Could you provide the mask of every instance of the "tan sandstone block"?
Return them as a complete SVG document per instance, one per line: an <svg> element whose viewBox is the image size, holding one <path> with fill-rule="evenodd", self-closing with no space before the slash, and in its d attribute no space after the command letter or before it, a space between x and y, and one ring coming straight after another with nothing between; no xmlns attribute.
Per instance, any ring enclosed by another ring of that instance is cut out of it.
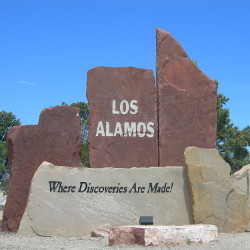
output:
<svg viewBox="0 0 250 250"><path fill-rule="evenodd" d="M250 231L250 165L247 165L243 167L238 171L231 176L233 177L231 177L234 183L234 188L240 193L246 194L248 197L248 214L249 222L246 231Z"/></svg>
<svg viewBox="0 0 250 250"><path fill-rule="evenodd" d="M28 203L18 231L19 235L64 236L79 236L88 235L95 229L107 223L113 226L134 225L139 224L139 220L140 216L150 215L154 217L154 223L158 225L178 225L189 224L193 222L188 186L184 167L178 167L124 168L74 168L55 166L45 161L38 169L32 180ZM56 189L50 189L56 185Z"/></svg>
<svg viewBox="0 0 250 250"><path fill-rule="evenodd" d="M230 167L219 155L217 149L205 149L194 147L188 147L185 151L185 159L187 167L188 178L193 204L193 213L195 224L215 224L218 228L219 232L245 232L248 221L248 213L247 209L248 203L248 196L234 188L232 177L230 177Z"/></svg>

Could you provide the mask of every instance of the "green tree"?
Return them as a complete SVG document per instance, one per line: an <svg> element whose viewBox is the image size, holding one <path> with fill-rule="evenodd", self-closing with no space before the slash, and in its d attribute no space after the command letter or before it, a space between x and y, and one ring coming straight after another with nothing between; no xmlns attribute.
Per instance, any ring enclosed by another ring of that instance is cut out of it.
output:
<svg viewBox="0 0 250 250"><path fill-rule="evenodd" d="M9 129L10 129L14 126L18 126L21 125L20 120L16 118L16 116L11 113L13 112L9 112L1 111L0 114L0 140L2 141L6 141L7 137L7 133Z"/></svg>
<svg viewBox="0 0 250 250"><path fill-rule="evenodd" d="M250 145L250 126L247 126L247 127L243 129L243 133L245 134L245 139L247 140L248 144L249 147Z"/></svg>
<svg viewBox="0 0 250 250"><path fill-rule="evenodd" d="M217 147L220 154L224 159L224 160L230 164L232 173L237 171L245 165L250 163L249 152L246 146L250 146L250 128L249 126L242 130L241 130L231 122L230 116L229 109L224 107L229 100L228 98L221 94L217 94ZM218 87L218 81L215 81Z"/></svg>
<svg viewBox="0 0 250 250"><path fill-rule="evenodd" d="M82 139L81 137L82 145L82 151L81 160L83 164L85 167L89 167L89 159L88 142L88 138L89 120L89 113L88 104L84 102L78 102L70 104L70 106L75 107L79 107L80 109L80 121L81 131ZM60 105L66 106L69 105L64 102Z"/></svg>
<svg viewBox="0 0 250 250"><path fill-rule="evenodd" d="M7 147L7 134L8 130L15 126L21 125L20 120L16 118L16 117L12 112L0 111L0 175L2 175L7 169L8 171L8 166Z"/></svg>
<svg viewBox="0 0 250 250"><path fill-rule="evenodd" d="M1 175L5 172L7 164L7 147L6 142L0 141L0 181L1 179Z"/></svg>

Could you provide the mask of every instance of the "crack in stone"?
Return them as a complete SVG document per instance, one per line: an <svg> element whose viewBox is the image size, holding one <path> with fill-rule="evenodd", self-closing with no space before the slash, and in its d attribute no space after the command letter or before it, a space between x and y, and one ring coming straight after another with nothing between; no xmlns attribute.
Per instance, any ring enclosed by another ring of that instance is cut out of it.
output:
<svg viewBox="0 0 250 250"><path fill-rule="evenodd" d="M167 36L166 35L161 38L158 37L158 33L160 33L159 29L158 31L157 29L157 36L156 34L157 40L156 42L157 46L157 51L158 51L162 44L167 38Z"/></svg>

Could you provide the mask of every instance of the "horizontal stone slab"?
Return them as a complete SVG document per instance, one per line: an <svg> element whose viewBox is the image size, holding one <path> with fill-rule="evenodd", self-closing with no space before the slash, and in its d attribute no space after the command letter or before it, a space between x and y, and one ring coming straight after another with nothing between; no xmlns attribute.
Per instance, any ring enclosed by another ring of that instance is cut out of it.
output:
<svg viewBox="0 0 250 250"><path fill-rule="evenodd" d="M39 168L33 177L27 206L18 233L22 235L63 236L78 236L89 235L91 231L107 223L113 226L134 225L139 224L140 216L153 216L155 225L178 225L189 224L193 222L191 207L186 175L184 167L170 167L132 168L128 169L120 168L100 168L96 169L86 168L74 168L55 166L45 161Z"/></svg>
<svg viewBox="0 0 250 250"><path fill-rule="evenodd" d="M217 238L218 232L217 227L213 225L186 225L182 226L129 226L115 227L111 228L109 235L109 246L120 245L131 245L136 244L146 246L162 246L177 245L198 244L202 244L207 243L213 241Z"/></svg>

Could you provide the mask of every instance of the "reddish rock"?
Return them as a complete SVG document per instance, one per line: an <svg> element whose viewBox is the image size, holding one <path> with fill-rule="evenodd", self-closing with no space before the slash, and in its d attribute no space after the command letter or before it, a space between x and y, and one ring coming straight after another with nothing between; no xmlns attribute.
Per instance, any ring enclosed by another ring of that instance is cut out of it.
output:
<svg viewBox="0 0 250 250"><path fill-rule="evenodd" d="M45 109L40 113L39 125L18 126L14 127L9 131L8 136L9 161L10 175L8 196L3 215L3 224L2 226L4 231L17 232L19 224L25 209L27 202L31 180L35 172L44 160L60 166L68 166L81 167L81 138L80 131L79 108L64 106L58 106L51 108Z"/></svg>
<svg viewBox="0 0 250 250"><path fill-rule="evenodd" d="M213 225L186 225L184 226L125 226L115 227L111 228L109 236L109 246L120 245L132 245L134 244L146 246L162 246L179 245L198 244L202 244L210 242L216 240L218 233L217 227Z"/></svg>
<svg viewBox="0 0 250 250"><path fill-rule="evenodd" d="M184 156L184 151L187 146L195 146L205 148L212 148L216 147L217 114L216 115L217 89L214 81L208 77L191 61L186 53L177 41L168 33L160 29L157 29L156 37L157 41L157 83L159 99L158 108L159 106L159 166L181 166L185 165Z"/></svg>
<svg viewBox="0 0 250 250"><path fill-rule="evenodd" d="M90 235L92 236L90 237L108 237L111 229L111 225L107 223L92 231L91 231Z"/></svg>
<svg viewBox="0 0 250 250"><path fill-rule="evenodd" d="M115 227L111 228L109 235L109 246L120 245L132 245L136 244L145 246L145 227L137 226L139 227L133 226L121 226L119 227Z"/></svg>
<svg viewBox="0 0 250 250"><path fill-rule="evenodd" d="M156 89L154 83L154 77L151 70L128 67L120 68L98 67L88 71L88 86L87 95L89 103L90 118L89 137L89 159L91 168L114 167L119 168L142 167L150 167L158 165L157 114L157 100Z"/></svg>

